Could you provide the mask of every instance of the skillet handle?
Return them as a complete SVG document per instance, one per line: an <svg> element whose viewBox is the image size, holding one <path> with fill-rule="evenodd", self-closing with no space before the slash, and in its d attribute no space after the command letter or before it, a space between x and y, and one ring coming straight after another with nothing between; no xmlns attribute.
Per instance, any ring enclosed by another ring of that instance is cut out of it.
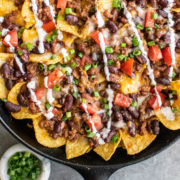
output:
<svg viewBox="0 0 180 180"><path fill-rule="evenodd" d="M109 178L117 169L112 169L106 168L108 169L102 168L97 168L89 169L91 168L83 169L78 169L76 168L77 171L83 176L84 180L108 180Z"/></svg>

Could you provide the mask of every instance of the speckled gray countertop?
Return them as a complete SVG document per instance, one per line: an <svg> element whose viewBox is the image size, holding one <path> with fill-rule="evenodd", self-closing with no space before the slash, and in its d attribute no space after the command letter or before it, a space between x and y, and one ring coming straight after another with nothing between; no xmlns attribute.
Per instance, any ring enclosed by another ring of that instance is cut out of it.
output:
<svg viewBox="0 0 180 180"><path fill-rule="evenodd" d="M180 140L173 145L161 153L151 158L140 163L123 168L115 172L109 179L110 180L131 180L129 179L136 180L180 180ZM48 180L83 180L83 178L77 172L72 169L68 167L51 161L51 170L52 168L50 179ZM5 150L10 147L10 146L15 144L18 143L17 140L12 137L4 128L0 123L0 157L1 157Z"/></svg>

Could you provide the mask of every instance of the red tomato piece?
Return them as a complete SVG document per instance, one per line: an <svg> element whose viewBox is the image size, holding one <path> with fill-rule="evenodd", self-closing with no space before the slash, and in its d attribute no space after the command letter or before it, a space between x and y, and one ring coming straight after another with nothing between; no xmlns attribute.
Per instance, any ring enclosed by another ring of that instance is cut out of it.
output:
<svg viewBox="0 0 180 180"><path fill-rule="evenodd" d="M132 59L129 59L125 62L121 64L121 70L125 73L130 76L132 76L133 69L133 65L134 59L130 58Z"/></svg>
<svg viewBox="0 0 180 180"><path fill-rule="evenodd" d="M157 91L160 92L162 91L163 87L162 85L157 85L159 86L156 86ZM155 89L154 86L151 90L152 93L155 93Z"/></svg>
<svg viewBox="0 0 180 180"><path fill-rule="evenodd" d="M95 106L93 106L89 104L87 104L87 112L90 114L95 114L98 110L99 109ZM81 109L85 111L85 108L82 103L80 106Z"/></svg>
<svg viewBox="0 0 180 180"><path fill-rule="evenodd" d="M18 45L18 38L17 31L18 30L14 29L13 30L9 32L6 36L10 35L8 36L10 36L10 41L9 41L12 46L17 47ZM3 44L9 47L9 44L4 40L3 39Z"/></svg>
<svg viewBox="0 0 180 180"><path fill-rule="evenodd" d="M42 26L44 30L48 33L54 30L55 28L55 23L52 21L50 21L46 23Z"/></svg>
<svg viewBox="0 0 180 180"><path fill-rule="evenodd" d="M57 116L60 112L57 108L53 108L52 113L55 115L53 116Z"/></svg>
<svg viewBox="0 0 180 180"><path fill-rule="evenodd" d="M129 107L131 104L133 99L126 96L122 94L118 93L115 98L114 103L114 104L119 106L122 107Z"/></svg>
<svg viewBox="0 0 180 180"><path fill-rule="evenodd" d="M81 66L85 66L86 63L91 64L92 63L92 59L87 55L84 55L81 61Z"/></svg>
<svg viewBox="0 0 180 180"><path fill-rule="evenodd" d="M150 59L150 60L154 61L158 61L162 59L162 54L160 49L158 45L153 45L155 46L150 46L149 48L148 55Z"/></svg>
<svg viewBox="0 0 180 180"><path fill-rule="evenodd" d="M67 4L67 0L57 0L57 8L65 9Z"/></svg>
<svg viewBox="0 0 180 180"><path fill-rule="evenodd" d="M170 48L169 47L165 47L167 48L162 49L162 52L161 50L163 58L166 64L169 66L172 64L172 60Z"/></svg>
<svg viewBox="0 0 180 180"><path fill-rule="evenodd" d="M37 100L39 100L43 97L45 93L45 89L44 88L40 88L36 91L35 92Z"/></svg>
<svg viewBox="0 0 180 180"><path fill-rule="evenodd" d="M48 75L48 83L47 81L48 88L53 88L55 84L57 84L62 80L65 75L62 73L61 69L57 69L55 70L51 73Z"/></svg>
<svg viewBox="0 0 180 180"><path fill-rule="evenodd" d="M90 35L93 40L100 46L99 35L99 31L95 31L90 34ZM105 37L104 40L106 45L108 42L108 41Z"/></svg>
<svg viewBox="0 0 180 180"><path fill-rule="evenodd" d="M154 11L152 10L150 10L146 12L145 21L145 26L144 24L145 28L149 27L153 28L154 26L154 20L152 16L153 16Z"/></svg>
<svg viewBox="0 0 180 180"><path fill-rule="evenodd" d="M98 130L102 129L103 126L101 121L101 117L99 115L95 114L91 117L91 119L86 121L86 122L91 129L91 132L93 130L92 126L92 122L93 123L97 131L100 131Z"/></svg>
<svg viewBox="0 0 180 180"><path fill-rule="evenodd" d="M155 110L159 109L159 105L157 96L155 96L148 101L148 102L153 109ZM159 94L161 98L161 99L162 104L165 98L165 95L159 92Z"/></svg>

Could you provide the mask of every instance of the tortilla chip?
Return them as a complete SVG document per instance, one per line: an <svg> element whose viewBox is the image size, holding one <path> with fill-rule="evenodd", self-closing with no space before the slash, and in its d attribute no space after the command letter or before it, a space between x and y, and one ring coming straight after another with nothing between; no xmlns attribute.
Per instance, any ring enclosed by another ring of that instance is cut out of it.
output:
<svg viewBox="0 0 180 180"><path fill-rule="evenodd" d="M97 3L99 11L102 13L107 10L110 12L112 9L112 4L113 0L98 0Z"/></svg>
<svg viewBox="0 0 180 180"><path fill-rule="evenodd" d="M37 39L38 41L38 35L36 30L32 28L33 29L25 29L23 32L22 36L23 42L27 43L31 43L34 47L36 44Z"/></svg>
<svg viewBox="0 0 180 180"><path fill-rule="evenodd" d="M9 58L15 57L12 55L14 54L8 53L0 53L0 61L5 61Z"/></svg>
<svg viewBox="0 0 180 180"><path fill-rule="evenodd" d="M171 11L176 12L178 12L176 13L180 12L180 8L173 8L175 9L171 9Z"/></svg>
<svg viewBox="0 0 180 180"><path fill-rule="evenodd" d="M119 133L116 135L120 138L118 138L118 142L116 143L114 143L110 142L103 145L100 145L93 150L99 155L106 161L108 161L112 156L115 152L118 147L119 144L121 140L121 137Z"/></svg>
<svg viewBox="0 0 180 180"><path fill-rule="evenodd" d="M156 136L156 135L149 134L147 131L144 136L137 135L134 137L130 136L128 132L126 131L120 131L122 139L123 144L126 150L127 150L127 154L132 155L136 154L142 151L147 147L155 140Z"/></svg>
<svg viewBox="0 0 180 180"><path fill-rule="evenodd" d="M57 148L62 146L65 145L66 141L67 140L63 137L58 137L57 139L53 139L53 138L49 136L48 132L44 129L40 128L39 123L42 119L43 121L43 116L40 116L36 118L31 119L33 120L33 125L35 133L35 136L39 144L40 144L46 147L51 148Z"/></svg>
<svg viewBox="0 0 180 180"><path fill-rule="evenodd" d="M161 110L159 110L155 111L156 116L158 117L160 122L167 128L171 130L176 130L180 129L180 80L176 81L172 81L171 84L171 88L172 90L176 90L177 92L178 99L175 101L174 102L173 107L175 107L179 110L177 111L179 112L175 113L175 118L172 122L172 120L167 120L167 119L161 112Z"/></svg>
<svg viewBox="0 0 180 180"><path fill-rule="evenodd" d="M74 142L72 142L68 140L66 144L66 157L67 159L71 159L82 155L88 152L89 152L91 147L90 146L87 138L83 136L79 136L79 138Z"/></svg>
<svg viewBox="0 0 180 180"><path fill-rule="evenodd" d="M5 16L7 14L13 12L11 11L17 10L17 8L14 4L14 1L10 0L0 0L0 16Z"/></svg>
<svg viewBox="0 0 180 180"><path fill-rule="evenodd" d="M38 117L40 114L41 113L36 114L32 114L32 113L29 109L25 107L21 107L21 111L16 113L11 113L12 116L16 119L29 119ZM10 91L8 95L8 99L7 97L8 101L9 101L15 104L18 104L17 97L19 93L21 88L25 83L23 82L21 83L17 83Z"/></svg>
<svg viewBox="0 0 180 180"><path fill-rule="evenodd" d="M0 95L0 99L2 99L7 98L8 94L8 91L5 85L5 83L4 78L0 77L0 91L1 89Z"/></svg>
<svg viewBox="0 0 180 180"><path fill-rule="evenodd" d="M50 53L46 53L42 54L30 54L29 59L30 57L30 61L40 63L42 63L46 65L55 64L59 62L59 63L63 63L63 56L61 54L58 56L56 56L52 61L51 56L54 54Z"/></svg>

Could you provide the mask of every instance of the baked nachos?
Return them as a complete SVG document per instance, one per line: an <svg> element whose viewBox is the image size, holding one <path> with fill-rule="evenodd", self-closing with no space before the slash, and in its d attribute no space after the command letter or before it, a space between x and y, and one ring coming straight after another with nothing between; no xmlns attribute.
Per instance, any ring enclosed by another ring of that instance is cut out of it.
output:
<svg viewBox="0 0 180 180"><path fill-rule="evenodd" d="M56 148L65 145L67 159L78 157L93 150L105 160L109 160L118 148L123 148L127 150L127 154L132 155L139 153L152 143L160 131L160 123L170 130L180 130L180 0L174 0L46 0L0 0L0 34L1 38L0 49L0 64L1 68L0 83L0 97L13 117L18 120L31 119L37 141L42 145L49 148Z"/></svg>

